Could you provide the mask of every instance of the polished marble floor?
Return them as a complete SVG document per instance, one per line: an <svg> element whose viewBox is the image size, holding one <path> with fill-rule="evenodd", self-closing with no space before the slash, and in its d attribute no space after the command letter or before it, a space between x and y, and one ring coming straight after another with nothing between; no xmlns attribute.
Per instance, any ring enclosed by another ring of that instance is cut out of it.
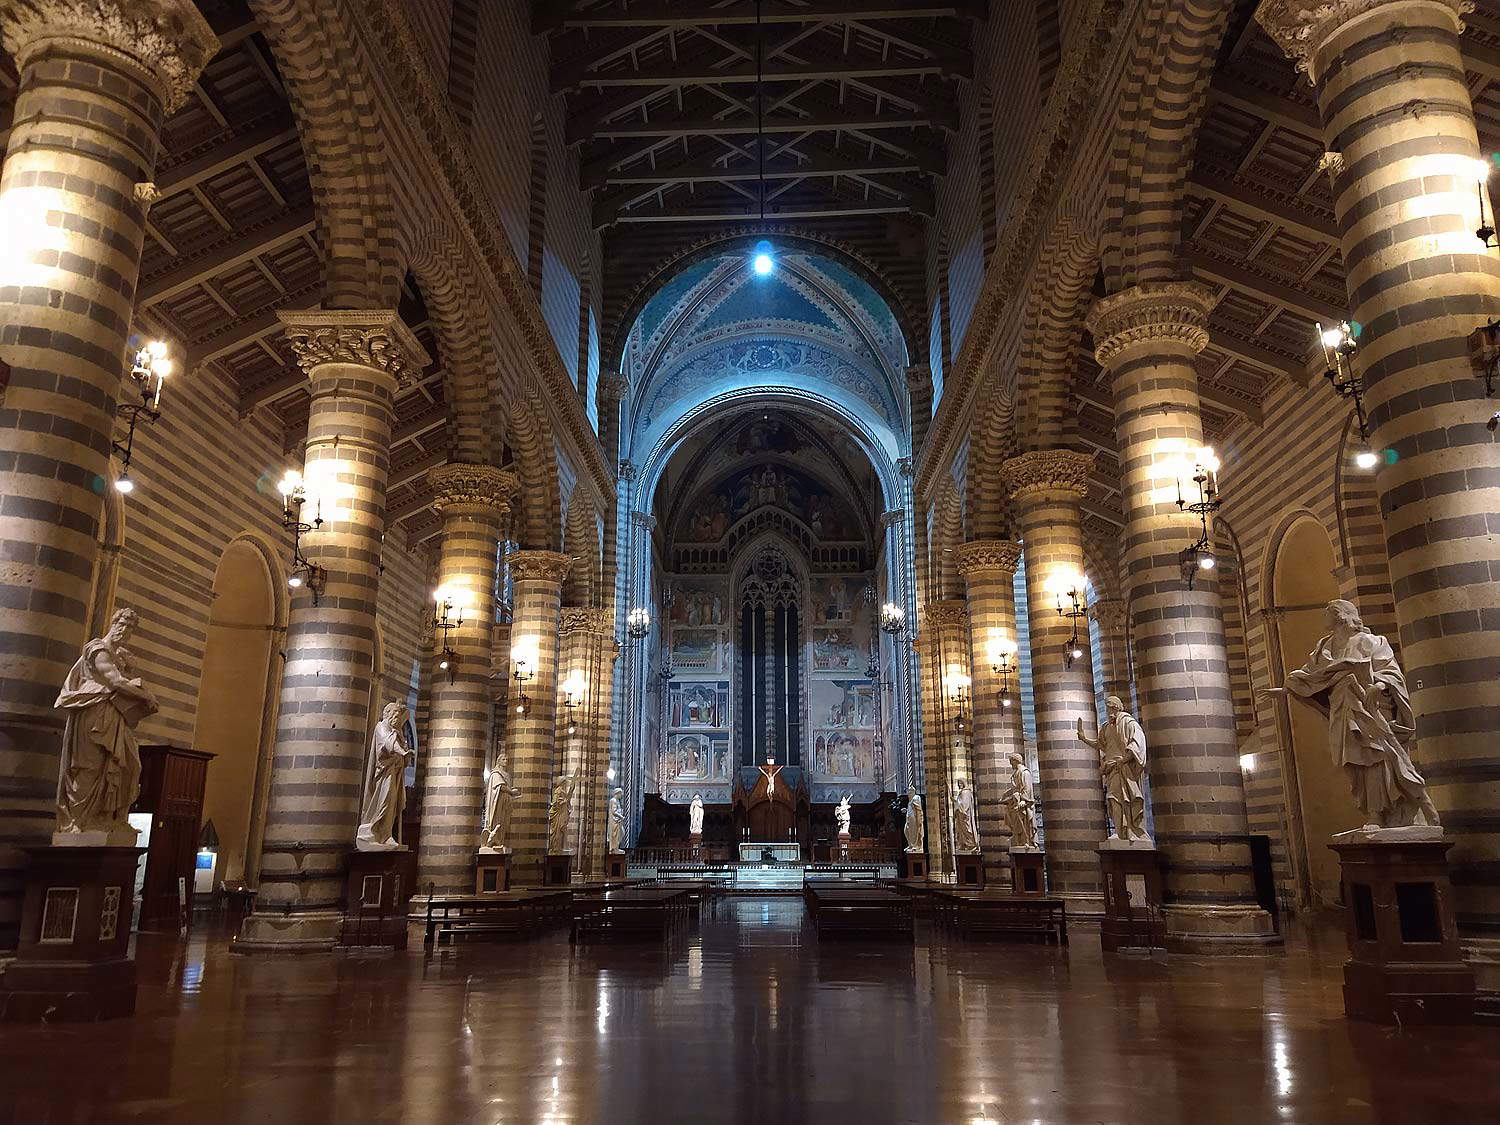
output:
<svg viewBox="0 0 1500 1125"><path fill-rule="evenodd" d="M818 943L796 898L722 901L668 947L574 949L561 933L519 943L475 945L424 959L419 944L402 956L257 960L230 956L221 937L140 939L141 1009L133 1020L84 1027L0 1029L0 1124L99 1125L121 1123L527 1125L667 1123L756 1125L941 1123L947 1125L1330 1122L1461 1125L1500 1121L1500 1029L1395 1031L1345 1022L1339 993L1341 945L1333 933L1297 937L1281 956L1238 959L1102 957L1095 932L1079 927L1070 948L958 943L921 926L916 946Z"/></svg>

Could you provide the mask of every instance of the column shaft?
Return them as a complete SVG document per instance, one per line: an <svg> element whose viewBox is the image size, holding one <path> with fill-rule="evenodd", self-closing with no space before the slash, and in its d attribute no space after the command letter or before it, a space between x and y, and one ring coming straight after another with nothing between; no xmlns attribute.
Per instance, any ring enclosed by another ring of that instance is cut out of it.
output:
<svg viewBox="0 0 1500 1125"><path fill-rule="evenodd" d="M507 555L513 580L512 641L512 667L517 653L526 653L531 678L522 684L511 678L508 741L513 783L519 790L512 823L513 877L524 885L540 885L547 844L547 817L556 765L556 691L561 587L571 561L568 556L549 551L525 550ZM522 693L528 698L524 712L516 711Z"/></svg>
<svg viewBox="0 0 1500 1125"><path fill-rule="evenodd" d="M928 854L933 872L953 871L952 805L959 777L972 781L968 743L971 736L972 700L964 704L965 728L958 726L959 708L949 696L951 674L969 675L968 622L966 602L960 599L927 602L921 639L926 700L924 732L925 756L925 804Z"/></svg>
<svg viewBox="0 0 1500 1125"><path fill-rule="evenodd" d="M1090 618L1097 623L1099 631L1102 679L1106 696L1117 696L1125 703L1128 709L1132 708L1133 693L1127 628L1129 607L1123 598L1097 599L1090 607Z"/></svg>
<svg viewBox="0 0 1500 1125"><path fill-rule="evenodd" d="M1197 540L1202 525L1176 506L1179 482L1188 476L1203 438L1194 358L1207 341L1205 324L1213 295L1197 283L1143 284L1099 301L1087 317L1099 361L1113 379L1125 525L1123 536L1141 723L1147 740L1152 809L1158 846L1164 854L1168 941L1175 945L1209 948L1271 939L1272 919L1255 902L1246 813L1219 593L1212 571L1199 571L1189 590L1178 554Z"/></svg>
<svg viewBox="0 0 1500 1125"><path fill-rule="evenodd" d="M1403 662L1417 720L1416 759L1454 845L1450 853L1459 926L1471 934L1500 934L1500 741L1495 716L1500 713L1500 538L1500 448L1483 424L1496 407L1466 364L1465 336L1500 311L1500 259L1473 235L1480 222L1476 161L1482 161L1460 39L1464 5L1454 0L1402 4L1369 0L1323 7L1281 1L1264 4L1257 16L1287 52L1298 58L1315 84L1327 148L1336 154L1334 196L1352 318L1363 326L1353 364L1365 383L1373 448L1396 453L1381 460L1377 474ZM1481 987L1500 989L1500 938L1495 938L1482 970Z"/></svg>
<svg viewBox="0 0 1500 1125"><path fill-rule="evenodd" d="M994 649L1001 641L1016 641L1016 621L1013 586L1015 570L1022 554L1020 544L1002 540L970 541L959 548L958 566L967 586L973 705L972 757L978 814L978 829L988 885L996 885L1008 879L1008 830L1001 800L1008 786L1010 753L1022 750L1018 696L1018 669L1009 675L1010 708L1000 704L1001 678L994 670Z"/></svg>
<svg viewBox="0 0 1500 1125"><path fill-rule="evenodd" d="M1010 459L1001 467L1010 489L1017 532L1024 545L1037 737L1038 786L1044 814L1045 849L1050 887L1082 913L1102 913L1102 890L1096 849L1108 834L1098 755L1076 736L1076 723L1081 718L1091 728L1096 714L1090 651L1085 621L1077 621L1080 655L1067 660L1075 623L1058 612L1051 585L1061 574L1075 578L1083 597L1084 553L1080 501L1086 496L1092 456L1067 450L1029 452Z"/></svg>
<svg viewBox="0 0 1500 1125"><path fill-rule="evenodd" d="M303 471L309 495L301 515L307 523L320 512L325 523L304 539L307 557L326 569L326 585L316 602L309 583L297 590L289 622L256 912L246 919L236 949L330 948L338 935L345 855L351 848L361 806L372 714L389 701L375 698L374 638L394 396L401 378L425 365L426 357L398 316L393 312L333 311L282 314L289 342L310 379L312 393Z"/></svg>
<svg viewBox="0 0 1500 1125"><path fill-rule="evenodd" d="M192 3L102 2L85 6L0 4L0 34L20 74L0 186L0 350L12 370L0 414L0 606L0 877L0 950L14 946L18 934L23 848L46 843L55 825L62 719L51 708L60 686L85 639L103 489L110 487L109 458L133 309L161 126L218 44ZM153 30L176 17L171 39L154 38Z"/></svg>
<svg viewBox="0 0 1500 1125"><path fill-rule="evenodd" d="M437 567L437 587L462 607L463 625L451 630L434 629L435 666L445 654L450 668L434 667L431 681L429 735L425 756L418 764L422 805L421 832L416 889L419 893L454 894L471 892L474 885L473 862L483 810L484 772L492 735L492 645L501 527L518 484L513 473L486 466L455 463L433 470L430 477L443 527Z"/></svg>

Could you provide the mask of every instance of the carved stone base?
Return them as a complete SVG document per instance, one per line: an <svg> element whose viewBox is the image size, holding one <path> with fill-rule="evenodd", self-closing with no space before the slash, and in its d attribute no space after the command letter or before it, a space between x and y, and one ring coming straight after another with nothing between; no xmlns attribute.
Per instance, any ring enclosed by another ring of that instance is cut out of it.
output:
<svg viewBox="0 0 1500 1125"><path fill-rule="evenodd" d="M622 879L626 877L627 858L624 852L607 853L606 860L606 878L613 879Z"/></svg>
<svg viewBox="0 0 1500 1125"><path fill-rule="evenodd" d="M1351 955L1344 968L1345 1009L1347 1017L1385 1024L1463 1024L1474 1019L1475 979L1458 941L1447 857L1452 840L1408 833L1404 837L1358 830L1338 836L1330 847L1340 855L1347 938Z"/></svg>
<svg viewBox="0 0 1500 1125"><path fill-rule="evenodd" d="M511 886L511 872L512 856L509 849L481 848L476 855L475 866L475 894L497 893L509 890Z"/></svg>
<svg viewBox="0 0 1500 1125"><path fill-rule="evenodd" d="M958 885L974 888L982 888L985 883L985 873L982 855L976 853L966 853L955 856Z"/></svg>
<svg viewBox="0 0 1500 1125"><path fill-rule="evenodd" d="M1162 883L1158 854L1154 847L1142 846L1133 842L1121 847L1119 842L1107 842L1096 851L1100 858L1104 889L1104 916L1101 922L1101 944L1106 953L1126 949L1166 949L1166 928L1162 908Z"/></svg>
<svg viewBox="0 0 1500 1125"><path fill-rule="evenodd" d="M348 855L344 913L336 949L382 949L403 950L408 946L407 909L413 887L414 856L408 848L365 850L357 848Z"/></svg>
<svg viewBox="0 0 1500 1125"><path fill-rule="evenodd" d="M129 952L135 870L140 849L133 847L93 847L71 843L67 846L29 849L19 946L0 979L0 1021L35 1023L96 1021L134 1014L136 999L136 968Z"/></svg>
<svg viewBox="0 0 1500 1125"><path fill-rule="evenodd" d="M1045 867L1045 855L1040 849L1021 849L1011 848L1010 853L1012 880L1012 894L1020 896L1043 896L1046 892Z"/></svg>
<svg viewBox="0 0 1500 1125"><path fill-rule="evenodd" d="M545 858L543 873L543 885L550 886L564 886L571 883L571 872L573 856L570 852L560 854L548 854Z"/></svg>
<svg viewBox="0 0 1500 1125"><path fill-rule="evenodd" d="M325 910L283 914L268 904L264 911L258 910L245 918L240 931L231 943L231 952L248 954L325 953L333 949L338 939L343 916L339 911Z"/></svg>
<svg viewBox="0 0 1500 1125"><path fill-rule="evenodd" d="M1283 943L1282 936L1275 932L1274 918L1259 905L1199 905L1167 904L1164 909L1168 948L1174 952L1220 954L1257 953L1266 952Z"/></svg>
<svg viewBox="0 0 1500 1125"><path fill-rule="evenodd" d="M899 877L913 879L926 879L928 875L928 860L926 854L911 852L902 852L898 868Z"/></svg>

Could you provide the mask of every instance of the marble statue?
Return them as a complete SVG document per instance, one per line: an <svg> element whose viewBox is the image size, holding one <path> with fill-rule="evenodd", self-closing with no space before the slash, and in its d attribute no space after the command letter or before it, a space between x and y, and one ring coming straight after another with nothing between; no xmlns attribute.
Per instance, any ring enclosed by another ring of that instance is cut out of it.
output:
<svg viewBox="0 0 1500 1125"><path fill-rule="evenodd" d="M1038 835L1035 817L1035 798L1034 785L1024 757L1020 752L1012 751L1009 757L1011 768L1010 782L1002 801L1011 838L1010 845L1011 850L1028 849L1038 849Z"/></svg>
<svg viewBox="0 0 1500 1125"><path fill-rule="evenodd" d="M404 730L408 708L398 700L386 705L372 735L365 771L364 800L355 839L356 849L360 851L383 851L401 848L401 816L405 801L404 773L415 756L406 744Z"/></svg>
<svg viewBox="0 0 1500 1125"><path fill-rule="evenodd" d="M904 834L906 842L904 850L908 853L922 853L925 849L925 836L924 803L913 786L907 789L907 800L904 829Z"/></svg>
<svg viewBox="0 0 1500 1125"><path fill-rule="evenodd" d="M703 831L704 811L704 805L701 795L694 794L689 810L690 834L694 836L701 836Z"/></svg>
<svg viewBox="0 0 1500 1125"><path fill-rule="evenodd" d="M1119 697L1110 695L1105 702L1108 720L1099 730L1097 738L1091 738L1085 733L1081 717L1077 722L1077 735L1088 746L1098 751L1110 818L1114 825L1111 840L1150 840L1145 825L1145 799L1143 786L1146 764L1146 741L1140 724L1126 711Z"/></svg>
<svg viewBox="0 0 1500 1125"><path fill-rule="evenodd" d="M516 798L520 795L520 790L512 785L507 757L502 753L497 759L488 776L481 842L482 847L499 851L507 847Z"/></svg>
<svg viewBox="0 0 1500 1125"><path fill-rule="evenodd" d="M1388 641L1364 625L1354 604L1339 598L1326 606L1328 634L1320 639L1303 667L1288 674L1284 687L1263 689L1262 696L1295 695L1324 714L1329 722L1329 746L1335 763L1342 767L1356 803L1366 820L1365 828L1391 828L1417 825L1440 827L1439 816L1409 752L1415 732L1414 714L1404 676Z"/></svg>
<svg viewBox="0 0 1500 1125"><path fill-rule="evenodd" d="M836 821L838 836L850 836L852 814L850 804L850 795L846 793L842 797L835 809L834 813Z"/></svg>
<svg viewBox="0 0 1500 1125"><path fill-rule="evenodd" d="M124 646L137 624L136 612L123 608L115 613L104 636L89 641L69 672L53 706L65 713L62 766L57 792L57 843L98 843L110 846L134 845L137 835L126 819L140 788L141 764L134 726L159 709L154 695L133 672L131 654Z"/></svg>
<svg viewBox="0 0 1500 1125"><path fill-rule="evenodd" d="M571 802L577 778L566 776L559 778L554 790L548 813L548 854L559 855L566 854Z"/></svg>
<svg viewBox="0 0 1500 1125"><path fill-rule="evenodd" d="M975 854L980 850L977 832L975 800L974 792L963 778L957 781L957 795L955 799L954 840L954 851L959 854Z"/></svg>
<svg viewBox="0 0 1500 1125"><path fill-rule="evenodd" d="M609 853L620 853L623 849L623 845L626 828L623 788L615 788L609 800L607 835Z"/></svg>

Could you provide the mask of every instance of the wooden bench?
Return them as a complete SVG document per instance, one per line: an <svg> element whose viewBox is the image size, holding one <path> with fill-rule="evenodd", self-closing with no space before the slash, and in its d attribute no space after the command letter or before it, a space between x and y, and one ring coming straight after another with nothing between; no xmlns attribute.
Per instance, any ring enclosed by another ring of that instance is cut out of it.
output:
<svg viewBox="0 0 1500 1125"><path fill-rule="evenodd" d="M878 866L861 866L830 864L810 864L804 870L804 883L821 882L859 883L873 886L880 884L880 874Z"/></svg>
<svg viewBox="0 0 1500 1125"><path fill-rule="evenodd" d="M579 906L574 912L571 940L623 940L645 938L666 939L678 925L685 922L696 898L701 899L703 887L684 884L675 886L633 887L610 891Z"/></svg>
<svg viewBox="0 0 1500 1125"><path fill-rule="evenodd" d="M515 890L497 893L429 898L426 909L424 945L431 948L443 935L451 941L455 935L515 935L529 932L564 919L571 908L572 892L569 888Z"/></svg>
<svg viewBox="0 0 1500 1125"><path fill-rule="evenodd" d="M1037 940L1063 945L1068 943L1065 905L1062 899L1036 896L1018 896L1001 893L954 889L942 896L947 900L952 921L960 935L965 938L991 938Z"/></svg>
<svg viewBox="0 0 1500 1125"><path fill-rule="evenodd" d="M905 897L887 889L855 883L828 880L805 883L804 895L819 937L852 935L911 938L915 935L911 902Z"/></svg>

